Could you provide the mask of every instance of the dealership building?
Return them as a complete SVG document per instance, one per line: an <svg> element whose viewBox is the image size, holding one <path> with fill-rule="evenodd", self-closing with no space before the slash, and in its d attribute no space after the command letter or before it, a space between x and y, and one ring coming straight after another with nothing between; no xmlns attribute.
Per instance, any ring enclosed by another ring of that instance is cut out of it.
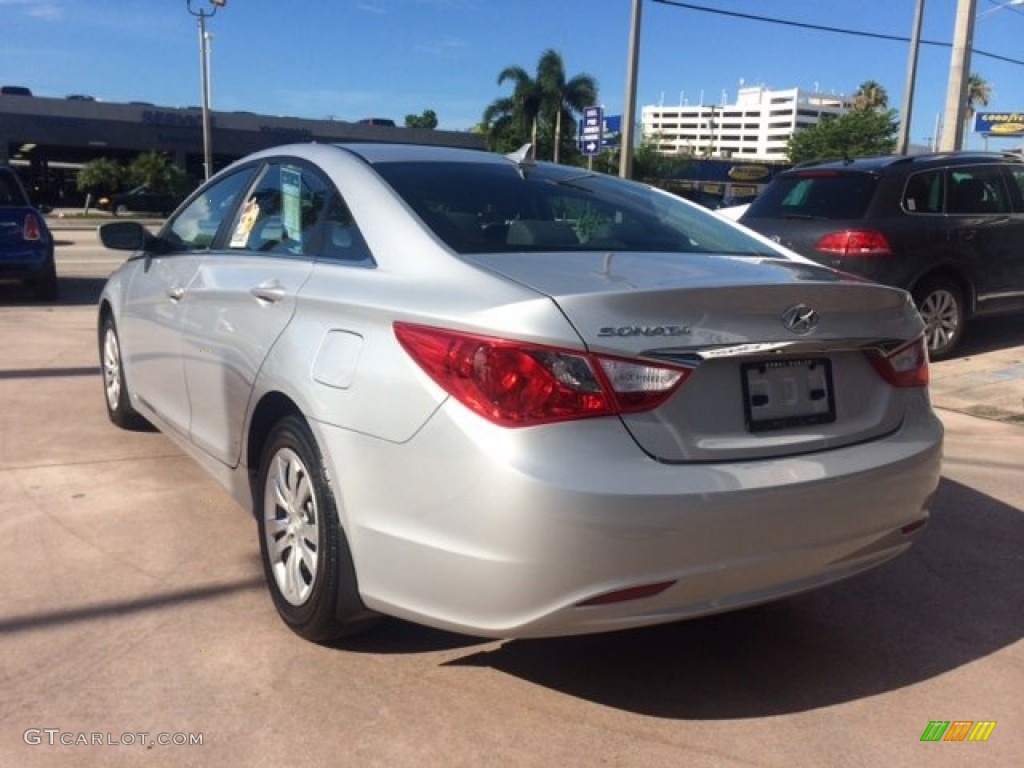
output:
<svg viewBox="0 0 1024 768"><path fill-rule="evenodd" d="M110 103L84 99L57 99L26 95L0 94L0 164L12 165L32 192L35 203L76 205L82 200L75 183L76 171L92 159L109 158L126 163L142 152L157 151L165 154L197 181L204 177L202 110L197 107L166 107L145 103ZM386 126L378 120L356 123L331 120L312 120L238 112L210 112L213 167L215 171L252 152L291 142L400 142L484 149L484 137L473 133Z"/></svg>

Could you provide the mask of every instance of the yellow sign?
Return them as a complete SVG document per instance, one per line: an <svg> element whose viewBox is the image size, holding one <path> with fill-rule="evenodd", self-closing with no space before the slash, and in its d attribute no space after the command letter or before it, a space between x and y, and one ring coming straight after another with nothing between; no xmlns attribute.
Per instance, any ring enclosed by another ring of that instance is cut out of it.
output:
<svg viewBox="0 0 1024 768"><path fill-rule="evenodd" d="M748 165L744 166L734 166L729 170L728 175L730 179L738 181L756 181L766 178L770 173L770 169L765 166L759 165Z"/></svg>

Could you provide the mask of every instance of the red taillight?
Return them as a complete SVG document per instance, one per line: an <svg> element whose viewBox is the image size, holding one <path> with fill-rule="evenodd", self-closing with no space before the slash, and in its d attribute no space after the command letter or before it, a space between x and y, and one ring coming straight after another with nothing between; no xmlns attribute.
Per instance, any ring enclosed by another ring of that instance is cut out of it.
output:
<svg viewBox="0 0 1024 768"><path fill-rule="evenodd" d="M22 235L24 240L29 241L37 241L41 239L41 229L39 221L35 214L30 213L26 215L23 226L23 231Z"/></svg>
<svg viewBox="0 0 1024 768"><path fill-rule="evenodd" d="M902 388L927 386L929 381L929 367L927 349L923 336L885 355L878 355L871 358L871 362L878 373L893 386Z"/></svg>
<svg viewBox="0 0 1024 768"><path fill-rule="evenodd" d="M393 329L400 344L425 372L449 394L471 410L497 424L510 427L529 426L568 420L650 410L664 402L689 375L689 369L664 366L515 341L462 333L444 329L397 323Z"/></svg>
<svg viewBox="0 0 1024 768"><path fill-rule="evenodd" d="M814 247L817 251L849 258L880 257L891 256L892 252L887 238L881 232L866 230L846 230L827 234L820 239Z"/></svg>

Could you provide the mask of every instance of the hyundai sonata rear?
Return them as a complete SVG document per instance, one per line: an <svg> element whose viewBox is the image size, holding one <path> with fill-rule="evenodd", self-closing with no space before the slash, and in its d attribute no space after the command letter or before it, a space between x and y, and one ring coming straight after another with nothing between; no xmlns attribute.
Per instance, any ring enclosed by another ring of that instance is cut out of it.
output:
<svg viewBox="0 0 1024 768"><path fill-rule="evenodd" d="M584 170L537 163L525 152L507 157L440 147L295 145L259 153L223 171L185 203L155 236L128 222L104 225L104 243L137 252L109 281L100 303L99 336L107 406L114 423L128 427L141 417L158 426L254 511L267 583L281 618L303 637L322 642L362 628L381 614L488 637L536 637L624 629L738 608L819 587L879 565L904 551L928 519L928 504L939 480L942 431L927 399L928 363L920 318L904 291L860 282L775 249L770 242L668 194Z"/></svg>

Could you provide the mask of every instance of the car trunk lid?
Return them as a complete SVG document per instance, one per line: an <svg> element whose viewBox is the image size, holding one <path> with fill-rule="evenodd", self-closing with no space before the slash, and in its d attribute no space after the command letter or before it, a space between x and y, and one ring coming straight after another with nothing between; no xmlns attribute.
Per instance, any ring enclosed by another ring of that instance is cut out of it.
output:
<svg viewBox="0 0 1024 768"><path fill-rule="evenodd" d="M692 370L685 383L671 398L653 411L621 416L626 427L644 451L662 462L756 459L838 447L890 433L898 427L908 406L907 394L882 380L869 358L919 336L922 324L904 292L851 280L823 268L782 259L756 259L699 254L561 253L555 254L491 254L473 260L553 298L592 353L663 362Z"/></svg>

